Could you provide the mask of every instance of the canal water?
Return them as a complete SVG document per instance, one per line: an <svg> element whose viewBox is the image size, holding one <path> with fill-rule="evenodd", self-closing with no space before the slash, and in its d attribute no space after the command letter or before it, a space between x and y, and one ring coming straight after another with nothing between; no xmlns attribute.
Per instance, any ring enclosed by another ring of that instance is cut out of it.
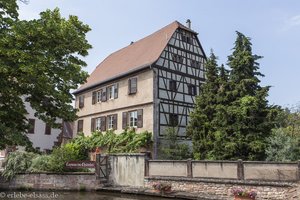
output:
<svg viewBox="0 0 300 200"><path fill-rule="evenodd" d="M154 197L150 196L134 195L115 193L93 192L66 192L58 191L52 192L46 191L48 192L36 191L0 191L0 200L22 199L45 200L167 200L167 198Z"/></svg>

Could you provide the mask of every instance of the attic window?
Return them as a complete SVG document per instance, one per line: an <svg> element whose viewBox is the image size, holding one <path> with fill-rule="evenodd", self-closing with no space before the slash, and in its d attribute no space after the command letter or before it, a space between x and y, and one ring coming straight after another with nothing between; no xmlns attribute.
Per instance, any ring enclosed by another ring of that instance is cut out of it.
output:
<svg viewBox="0 0 300 200"><path fill-rule="evenodd" d="M199 61L191 60L191 66L193 67L200 68L201 67L201 63Z"/></svg>
<svg viewBox="0 0 300 200"><path fill-rule="evenodd" d="M172 54L172 60L179 63L183 63L183 57L177 54Z"/></svg>
<svg viewBox="0 0 300 200"><path fill-rule="evenodd" d="M193 42L192 35L188 33L184 32L182 32L181 35L182 41L187 43L192 44Z"/></svg>

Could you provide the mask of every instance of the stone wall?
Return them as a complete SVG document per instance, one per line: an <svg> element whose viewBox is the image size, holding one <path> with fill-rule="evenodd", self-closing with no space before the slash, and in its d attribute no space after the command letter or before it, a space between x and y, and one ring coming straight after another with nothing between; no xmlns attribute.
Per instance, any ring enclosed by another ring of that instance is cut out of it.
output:
<svg viewBox="0 0 300 200"><path fill-rule="evenodd" d="M171 177L145 177L145 187L151 189L153 183L158 182L163 183L167 183L172 185L172 190L179 192L187 192L199 197L203 196L212 195L217 195L222 199L228 199L232 200L233 196L231 193L231 189L237 187L249 190L255 190L258 194L256 200L296 200L300 199L300 193L299 182L270 182L248 181L210 179L185 178Z"/></svg>
<svg viewBox="0 0 300 200"><path fill-rule="evenodd" d="M97 180L94 173L63 173L59 174L55 173L28 173L24 174L19 174L14 178L10 181L5 181L0 175L0 189L25 189L46 190L86 190L95 190L102 187L99 180Z"/></svg>

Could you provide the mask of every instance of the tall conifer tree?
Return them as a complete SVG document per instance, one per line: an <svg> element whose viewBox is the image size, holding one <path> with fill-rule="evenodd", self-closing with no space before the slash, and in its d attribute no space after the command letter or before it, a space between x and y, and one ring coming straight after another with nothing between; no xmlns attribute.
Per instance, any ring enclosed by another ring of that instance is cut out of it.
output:
<svg viewBox="0 0 300 200"><path fill-rule="evenodd" d="M265 157L265 153L266 139L271 132L271 124L268 117L270 110L267 99L269 87L262 87L259 85L260 81L258 77L263 76L259 71L259 65L256 61L262 57L253 54L250 39L241 33L237 32L237 37L232 55L228 56L228 64L231 69L229 82L230 84L230 90L228 94L230 101L227 108L227 137L227 141L232 151L232 154L225 154L226 156L222 159L235 159L258 160L263 160Z"/></svg>
<svg viewBox="0 0 300 200"><path fill-rule="evenodd" d="M212 123L211 123L215 116L215 112L216 104L217 100L215 95L218 91L219 86L217 82L218 80L218 73L216 57L213 52L212 52L206 64L206 83L202 85L201 90L201 95L197 97L196 102L196 106L191 115L191 119L187 128L187 133L192 137L193 141L193 150L195 153L194 155L196 159L202 159L206 158L210 151L213 145L212 140L212 135L215 130Z"/></svg>
<svg viewBox="0 0 300 200"><path fill-rule="evenodd" d="M272 124L270 119L274 110L272 106L268 106L267 98L269 87L261 87L260 84L259 76L263 76L259 71L259 65L256 61L262 57L252 54L251 40L241 33L237 32L237 37L232 55L228 56L228 65L231 70L226 70L224 66L217 67L216 58L212 53L206 64L207 74L207 78L206 82L201 89L203 89L196 101L196 106L190 117L191 117L187 131L191 136L193 140L193 148L195 158L202 159L229 160L243 159L246 160L265 160L265 150L267 143L267 138L271 132Z"/></svg>

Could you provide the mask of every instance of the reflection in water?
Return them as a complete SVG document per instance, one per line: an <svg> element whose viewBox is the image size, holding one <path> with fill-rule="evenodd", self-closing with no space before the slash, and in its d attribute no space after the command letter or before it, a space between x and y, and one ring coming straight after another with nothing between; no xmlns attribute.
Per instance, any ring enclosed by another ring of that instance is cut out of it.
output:
<svg viewBox="0 0 300 200"><path fill-rule="evenodd" d="M9 199L24 199L45 200L45 199L52 200L56 200L54 199L61 200L166 200L166 198L162 198L149 196L135 195L131 195L114 193L94 192L69 192L57 191L53 192L31 191L6 191L4 192L0 192L0 199L8 200Z"/></svg>

